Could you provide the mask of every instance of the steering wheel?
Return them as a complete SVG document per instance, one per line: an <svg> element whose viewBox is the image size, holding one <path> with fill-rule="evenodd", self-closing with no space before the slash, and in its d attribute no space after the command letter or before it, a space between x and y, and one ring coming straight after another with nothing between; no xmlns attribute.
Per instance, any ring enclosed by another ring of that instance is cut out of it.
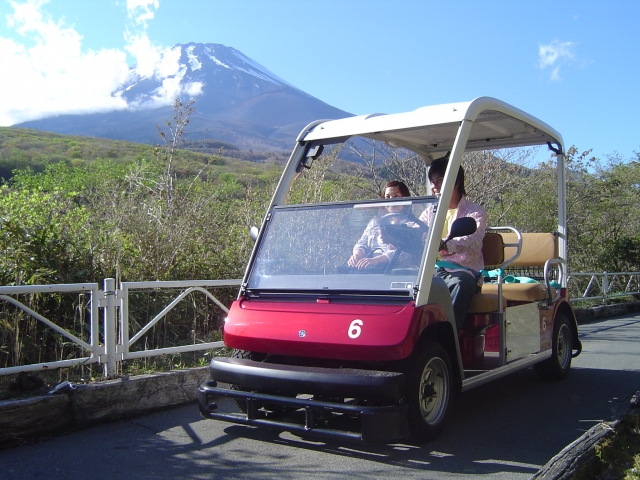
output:
<svg viewBox="0 0 640 480"><path fill-rule="evenodd" d="M416 253L421 252L423 247L422 240L423 233L427 231L427 226L421 221L413 216L401 213L388 213L379 219L379 225L381 233L381 237L385 244L393 244L395 247L409 253Z"/></svg>
<svg viewBox="0 0 640 480"><path fill-rule="evenodd" d="M422 240L423 235L428 229L427 225L412 214L400 213L389 213L380 218L379 223L382 240L386 243L392 244L396 247L396 251L384 272L389 273L394 267L401 252L403 252L413 255L420 255L424 248Z"/></svg>

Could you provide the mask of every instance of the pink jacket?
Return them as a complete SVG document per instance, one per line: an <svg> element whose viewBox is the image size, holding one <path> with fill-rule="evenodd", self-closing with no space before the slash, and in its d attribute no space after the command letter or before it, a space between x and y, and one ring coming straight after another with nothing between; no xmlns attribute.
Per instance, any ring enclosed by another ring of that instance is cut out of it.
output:
<svg viewBox="0 0 640 480"><path fill-rule="evenodd" d="M447 244L448 254L445 253L441 258L445 261L452 262L471 269L478 272L484 268L484 262L482 252L482 246L486 228L487 217L487 213L484 208L477 204L468 200L463 196L460 200L454 219L465 217L471 217L475 219L477 224L477 229L475 233L471 235L452 239ZM434 206L429 206L420 216L420 219L430 227L434 216ZM454 271L454 269L446 269L450 271Z"/></svg>

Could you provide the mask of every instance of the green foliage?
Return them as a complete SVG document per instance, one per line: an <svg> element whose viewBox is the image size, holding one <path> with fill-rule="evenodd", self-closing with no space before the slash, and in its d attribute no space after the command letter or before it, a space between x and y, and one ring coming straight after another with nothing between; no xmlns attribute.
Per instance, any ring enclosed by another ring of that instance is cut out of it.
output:
<svg viewBox="0 0 640 480"><path fill-rule="evenodd" d="M156 159L128 164L99 159L89 162L49 164L43 170L27 169L15 171L10 181L0 188L0 285L13 285L99 282L112 276L118 281L211 279L241 277L252 245L247 233L249 226L259 224L278 174L271 166L261 170L259 179L223 171L220 175L205 175L215 159L201 164L197 174L185 178L177 172L182 156L194 155L178 149L180 129L169 132L165 148L156 149ZM0 367L88 355L61 336L56 334L4 301L0 306ZM222 311L211 305L198 312L193 301L188 301L142 339L139 348L158 348L184 343L185 338L195 341L206 341L220 326ZM26 295L21 301L80 338L87 339L87 297L71 295ZM155 292L131 303L131 319L150 318L166 306L166 297ZM228 304L237 289L231 289L219 299ZM176 105L176 116L180 115L182 105ZM132 328L139 328L134 319Z"/></svg>
<svg viewBox="0 0 640 480"><path fill-rule="evenodd" d="M30 169L36 172L43 172L48 165L59 163L75 166L93 162L98 159L108 159L113 163L128 164L154 160L153 148L144 144L98 138L62 135L21 128L0 127L0 182L11 180L14 171ZM194 150L180 150L173 165L174 171L179 179L197 174L203 166L208 165L206 176L215 180L219 174L226 172L236 172L247 181L254 180L271 169L270 154L253 155L247 156L225 144L219 145L228 147L224 151L239 158L233 158L216 155L217 150L208 149L206 154L192 142L186 146Z"/></svg>
<svg viewBox="0 0 640 480"><path fill-rule="evenodd" d="M602 161L590 156L590 150L581 152L575 147L570 147L566 154L567 197L566 201L569 250L569 266L571 271L640 271L640 164L637 160L628 161L615 157ZM557 182L555 156L548 161L530 168L504 169L508 178L498 193L493 193L487 205L491 225L501 224L514 226L524 231L552 232L557 230Z"/></svg>
<svg viewBox="0 0 640 480"><path fill-rule="evenodd" d="M579 154L577 148L573 147L567 153L568 175L568 196L567 203L571 269L575 271L636 271L640 270L638 247L640 243L640 206L639 202L640 172L640 164L636 161L626 162L616 157L601 161L593 157L589 158L590 150Z"/></svg>
<svg viewBox="0 0 640 480"><path fill-rule="evenodd" d="M122 281L241 278L252 247L247 228L260 224L280 174L281 158L275 153L268 164L178 149L193 107L176 102L173 118L161 133L162 144L151 153L149 146L107 140L63 136L21 129L0 128L0 176L8 179L0 188L0 285L17 285L98 282L110 277ZM572 271L640 271L640 158L627 162L615 157L603 163L572 147L567 153L569 261ZM514 157L508 152L479 152L465 156L468 195L488 208L491 225L513 225L524 231L554 231L557 227L557 190L554 158L537 166L527 166L528 156ZM415 194L425 194L425 170L423 161L414 155L407 163L405 153L383 148L371 151L384 160L381 168L374 160L364 161L362 170L340 161L340 147L327 148L310 170L304 169L289 194L288 203L305 203L378 197L381 186L393 178L404 180ZM0 306L0 366L17 365L86 355L60 335L54 334L12 306L2 302ZM187 337L192 341L208 341L219 331L221 315L212 305L200 310L192 297L172 315L148 332L136 348L156 348L178 344ZM85 295L29 295L21 301L87 341L87 299ZM151 318L166 306L166 298L154 292L131 302L132 332L140 328L135 319ZM235 295L232 288L223 294L226 303ZM369 152L358 152L364 160Z"/></svg>

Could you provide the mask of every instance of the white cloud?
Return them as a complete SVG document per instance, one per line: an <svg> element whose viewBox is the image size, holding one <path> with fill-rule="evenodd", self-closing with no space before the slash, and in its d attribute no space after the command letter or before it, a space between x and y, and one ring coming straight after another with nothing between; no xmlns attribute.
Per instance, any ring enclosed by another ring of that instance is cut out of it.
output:
<svg viewBox="0 0 640 480"><path fill-rule="evenodd" d="M153 78L161 83L161 86L154 91L151 96L129 103L129 108L153 108L165 105L171 104L176 97L185 94L192 97L202 93L202 83L196 82L180 84L185 72L185 66L180 63L181 50L174 48L165 48L153 44L147 35L148 22L154 18L155 12L159 7L159 0L127 0L128 18L134 23L125 30L126 51L136 59L136 72L138 76L138 80L144 78Z"/></svg>
<svg viewBox="0 0 640 480"><path fill-rule="evenodd" d="M203 89L204 85L202 82L192 82L185 87L185 88L187 95L191 98L201 95L203 93Z"/></svg>
<svg viewBox="0 0 640 480"><path fill-rule="evenodd" d="M544 70L548 67L551 67L550 79L555 81L560 80L560 68L570 64L575 60L574 48L575 50L575 43L569 41L565 42L555 40L548 44L539 46L538 56L539 60L539 68Z"/></svg>
<svg viewBox="0 0 640 480"><path fill-rule="evenodd" d="M123 100L111 97L111 92L128 77L128 68L125 53L114 49L103 49L99 51L82 52L82 37L74 30L65 26L62 21L57 22L40 12L45 0L30 0L24 3L9 2L14 12L6 16L7 24L26 40L23 44L12 39L0 37L0 63L2 67L0 74L0 125L6 125L59 113L101 111L125 108Z"/></svg>
<svg viewBox="0 0 640 480"><path fill-rule="evenodd" d="M161 60L161 48L152 44L149 38L144 34L131 34L126 31L125 38L127 43L124 49L136 60L137 70L140 76L145 77L151 77L155 74L157 65Z"/></svg>
<svg viewBox="0 0 640 480"><path fill-rule="evenodd" d="M148 21L153 19L155 15L155 10L159 9L159 0L127 0L127 9L129 18L133 20L138 25L146 26Z"/></svg>
<svg viewBox="0 0 640 480"><path fill-rule="evenodd" d="M127 9L128 17L132 22L131 27L127 26L124 35L126 43L125 50L135 59L137 67L138 74L143 77L151 77L156 74L157 66L162 60L161 53L163 48L152 43L147 34L148 21L153 19L155 15L155 11L159 6L158 0L127 0ZM169 74L174 74L177 70L177 67Z"/></svg>
<svg viewBox="0 0 640 480"><path fill-rule="evenodd" d="M7 26L18 34L18 39L0 37L0 124L4 126L64 113L90 113L140 107L140 105L128 105L124 97L112 95L126 82L132 80L127 58L127 52L133 56L138 66L138 75L142 77L152 77L162 83L162 87L154 92L153 101L143 106L147 107L171 104L176 95L201 93L202 87L195 84L180 86L181 68L179 63L180 51L172 49L167 50L152 44L146 33L147 22L153 19L159 0L127 0L127 8L132 27L125 30L126 49L101 49L97 51L83 49L83 37L74 29L45 13L42 8L48 0L10 0L9 4L14 11L5 17Z"/></svg>

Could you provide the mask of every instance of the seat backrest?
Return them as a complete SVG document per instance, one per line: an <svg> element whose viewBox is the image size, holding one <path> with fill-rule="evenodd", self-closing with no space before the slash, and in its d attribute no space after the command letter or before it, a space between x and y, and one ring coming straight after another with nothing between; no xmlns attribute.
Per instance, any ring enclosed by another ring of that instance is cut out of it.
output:
<svg viewBox="0 0 640 480"><path fill-rule="evenodd" d="M486 232L483 241L482 252L485 266L494 267L501 265L505 258L503 238L501 234L498 233Z"/></svg>
<svg viewBox="0 0 640 480"><path fill-rule="evenodd" d="M550 233L522 233L522 249L520 254L509 266L543 266L547 260L557 258L558 256L558 247L556 237ZM501 233L502 237L505 244L513 243L517 243L517 237L515 233ZM504 247L504 257L509 258L516 253L516 247Z"/></svg>

